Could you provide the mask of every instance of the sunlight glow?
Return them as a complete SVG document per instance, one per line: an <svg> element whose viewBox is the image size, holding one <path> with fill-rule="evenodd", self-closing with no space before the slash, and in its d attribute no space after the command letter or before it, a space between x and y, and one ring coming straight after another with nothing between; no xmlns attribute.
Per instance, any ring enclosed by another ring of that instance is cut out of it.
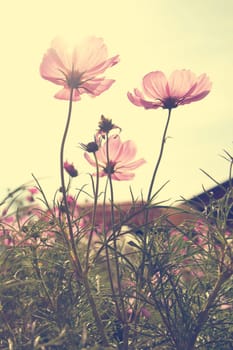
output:
<svg viewBox="0 0 233 350"><path fill-rule="evenodd" d="M73 44L92 34L103 38L109 50L109 56L120 54L120 63L111 69L111 78L116 79L111 89L95 99L86 96L74 106L69 136L64 157L77 168L80 175L73 182L74 190L89 179L86 174L92 170L85 160L79 143L86 143L91 141L96 130L101 114L112 119L114 123L122 128L121 139L126 140L131 139L137 144L138 156L146 159L147 164L137 170L135 178L131 184L135 196L140 196L141 191L146 191L158 155L162 132L166 118L166 110L148 111L134 107L128 100L126 93L136 87L147 72L161 70L168 75L175 69L190 69L199 75L205 71L213 83L212 91L203 101L174 109L163 161L158 174L156 188L159 189L166 181L170 181L160 194L159 199L188 197L202 191L202 186L211 187L213 182L200 171L200 167L220 182L227 178L229 165L222 157L224 148L232 154L233 111L231 86L233 75L233 40L232 1L206 1L198 0L191 3L183 0L173 1L166 0L90 1L68 0L64 3L54 0L41 2L25 0L18 2L4 2L1 23L2 64L1 75L1 111L2 119L0 144L2 165L0 190L3 195L8 187L12 189L23 183L32 181L32 173L38 178L50 198L59 186L59 147L67 113L68 103L53 98L57 88L40 77L39 68L44 53L49 46L52 39L58 35ZM130 199L129 183L119 183L116 190L118 201Z"/></svg>

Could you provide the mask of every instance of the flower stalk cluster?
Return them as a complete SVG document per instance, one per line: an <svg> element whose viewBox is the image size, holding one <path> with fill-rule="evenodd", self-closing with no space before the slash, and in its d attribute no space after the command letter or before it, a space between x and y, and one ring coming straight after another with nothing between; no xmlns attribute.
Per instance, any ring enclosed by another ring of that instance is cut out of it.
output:
<svg viewBox="0 0 233 350"><path fill-rule="evenodd" d="M106 227L104 223L104 241L108 274L112 293L119 319L123 322L123 345L126 350L128 333L126 304L122 297L118 301L117 294L123 295L121 279L120 261L117 244L119 232L115 228L113 180L121 181L133 179L134 175L132 171L145 163L145 159L134 160L136 153L136 147L132 141L122 142L117 130L122 131L113 122L102 115L97 132L93 141L86 144L81 143L81 147L85 150L84 156L91 166L95 167L96 185L94 189L94 202L91 228L87 246L86 263L86 268L83 267L78 256L67 198L67 190L64 175L64 168L72 178L78 175L72 164L64 163L64 148L70 122L73 101L79 101L81 94L85 93L97 96L106 90L112 85L113 81L96 77L108 68L118 63L120 57L116 56L110 59L106 59L106 49L100 39L92 38L87 42L93 46L93 54L88 52L88 58L85 62L85 50L79 52L78 48L75 48L68 61L64 61L61 46L53 41L52 47L44 57L41 66L41 73L42 77L64 87L54 96L61 99L69 99L69 111L60 151L61 187L70 240L66 239L67 245L71 244L70 256L78 279L83 281L94 317L103 341L107 345L104 328L89 286L88 273L90 253L95 226L96 212L100 177L107 177L107 183L110 189L111 221L114 263L116 274L116 288L112 276L112 268L110 258L108 238L106 234ZM162 72L153 72L146 75L143 79L143 92L135 89L134 94L128 93L129 100L137 106L142 106L147 109L160 107L168 109L168 118L163 135L161 147L149 187L147 198L147 207L151 204L153 188L156 176L162 157L166 140L168 127L171 115L171 110L179 105L200 100L209 93L211 85L205 74L197 78L192 72L183 70L174 72L168 81ZM145 254L143 254L140 280L144 275L146 263ZM148 211L145 211L145 225L148 225ZM143 249L146 250L147 238L145 234ZM105 191L104 204L106 200L106 189ZM137 303L138 293L136 293L136 305ZM146 100L145 96L151 99ZM98 55L94 56L97 51Z"/></svg>
<svg viewBox="0 0 233 350"><path fill-rule="evenodd" d="M189 70L176 70L167 78L162 71L149 72L142 78L142 86L127 93L128 100L135 106L155 110L159 108L167 109L167 116L156 161L146 196L140 202L131 191L132 203L127 207L117 204L115 196L117 184L121 181L133 181L136 170L145 164L145 159L138 157L136 144L131 140L124 140L122 128L102 114L91 142L79 142L84 158L92 170L90 175L92 192L88 194L89 202L83 207L78 197L86 191L76 189L75 196L71 194L73 183L81 179L75 163L66 161L66 146L74 104L86 95L96 97L108 90L116 80L105 78L103 74L119 62L119 55L108 57L107 47L101 38L90 37L70 51L63 40L56 38L43 57L40 67L41 77L61 87L54 97L68 102L68 111L60 147L60 190L50 205L37 179L35 187L23 185L10 194L0 203L4 208L0 213L0 280L1 284L0 327L0 348L25 348L29 346L34 350L55 347L59 349L92 348L97 347L125 350L132 349L189 350L209 348L215 350L218 343L230 349L232 342L223 338L223 334L232 333L232 323L226 321L232 311L233 295L230 287L233 273L232 226L229 217L232 212L232 185L221 201L211 201L202 213L189 209L172 208L155 204L156 190L156 179L162 160L173 110L183 105L202 100L209 94L212 84L206 74L196 75ZM175 209L189 215L187 220L173 221ZM37 196L41 193L45 209L37 204ZM26 194L23 206L18 198L25 190ZM20 311L26 314L25 320L19 319ZM104 191L100 190L101 182L104 182ZM13 310L13 317L7 309ZM32 286L36 280L36 289Z"/></svg>

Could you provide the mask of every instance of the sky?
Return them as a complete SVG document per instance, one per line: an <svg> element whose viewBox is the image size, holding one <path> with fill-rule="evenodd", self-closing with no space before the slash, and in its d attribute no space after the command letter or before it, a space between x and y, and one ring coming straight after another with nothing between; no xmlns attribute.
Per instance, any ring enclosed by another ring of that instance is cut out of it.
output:
<svg viewBox="0 0 233 350"><path fill-rule="evenodd" d="M218 182L225 181L229 175L229 163L224 158L224 149L232 155L233 126L232 82L233 78L233 2L229 0L198 0L194 1L180 0L103 0L93 1L68 0L64 1L46 0L5 1L1 6L0 23L1 57L1 82L0 86L1 98L1 135L0 140L1 164L0 193L3 197L8 189L12 190L24 183L34 184L32 174L38 179L49 201L60 185L59 174L59 150L68 110L68 103L52 97L59 90L57 86L41 78L39 68L43 56L49 47L52 39L59 36L69 43L74 44L91 35L103 38L108 48L109 56L120 54L120 63L106 71L106 77L117 80L110 89L95 99L83 95L82 101L74 103L71 124L65 149L65 159L74 163L79 172L79 176L73 180L71 192L84 186L89 191L90 178L87 174L93 170L85 160L78 144L91 141L96 130L101 114L110 119L122 128L121 137L123 141L130 139L136 143L138 151L137 158L144 157L147 163L135 171L136 175L133 181L114 182L115 200L120 202L130 200L130 188L136 198L147 194L154 167L159 153L162 135L167 116L167 110L145 110L132 105L127 98L127 92L139 87L143 76L151 71L160 70L169 75L174 69L189 69L198 75L206 72L213 84L211 92L205 99L173 110L163 157L154 186L155 192L168 181L167 185L158 194L157 201L174 201L183 197L187 199L213 186L214 182L200 170L202 169ZM101 179L101 186L105 185L105 179Z"/></svg>

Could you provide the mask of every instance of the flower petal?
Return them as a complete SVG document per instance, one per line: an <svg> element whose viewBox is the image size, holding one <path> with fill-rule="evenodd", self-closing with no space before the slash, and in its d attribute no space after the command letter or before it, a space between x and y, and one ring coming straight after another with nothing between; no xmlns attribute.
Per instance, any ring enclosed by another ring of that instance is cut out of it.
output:
<svg viewBox="0 0 233 350"><path fill-rule="evenodd" d="M93 97L98 96L105 91L111 87L111 86L115 81L115 80L100 78L98 79L94 79L90 80L87 82L83 83L80 89L80 91L84 91L82 93L86 92L87 93L91 95Z"/></svg>
<svg viewBox="0 0 233 350"><path fill-rule="evenodd" d="M44 55L43 60L40 66L40 73L43 78L52 82L59 85L64 85L66 68L65 68L57 55L57 54L53 49L49 49L51 50L48 50L47 54Z"/></svg>
<svg viewBox="0 0 233 350"><path fill-rule="evenodd" d="M121 151L114 159L115 162L122 161L120 162L126 163L134 158L137 152L137 150L136 146L133 141L129 140L123 143L122 144Z"/></svg>
<svg viewBox="0 0 233 350"><path fill-rule="evenodd" d="M68 55L65 54L67 48L63 40L57 37L52 41L51 46L47 51L42 60L40 67L40 73L43 78L52 82L59 85L64 85L65 78L65 74L71 69L71 62Z"/></svg>
<svg viewBox="0 0 233 350"><path fill-rule="evenodd" d="M131 102L135 105L140 107L144 107L146 109L156 109L162 106L162 103L159 101L149 101L145 100L143 95L138 89L134 89L134 96L132 93L128 92L127 95L130 101Z"/></svg>
<svg viewBox="0 0 233 350"><path fill-rule="evenodd" d="M54 96L55 98L65 100L70 100L70 92L71 92L70 88L63 88L63 89L57 92ZM73 90L73 96L72 100L75 101L81 100L80 99L80 95L78 91L77 90Z"/></svg>
<svg viewBox="0 0 233 350"><path fill-rule="evenodd" d="M135 176L135 174L133 173L126 173L115 171L117 172L114 172L111 176L112 179L115 180L120 181L124 180L122 181L127 181L132 180Z"/></svg>
<svg viewBox="0 0 233 350"><path fill-rule="evenodd" d="M112 170L111 177L114 180L129 180L133 178L134 174L130 172L130 171L135 169L145 163L145 160L141 158L140 160L132 161L136 154L136 148L135 144L131 141L122 142L118 134L117 136L112 136L103 144L101 146L95 154L101 169L99 175L100 177L109 175L104 170L108 165L112 166ZM93 166L97 166L94 161L86 151L84 154L85 159ZM109 160L110 164L108 163L107 154L107 146L108 144Z"/></svg>
<svg viewBox="0 0 233 350"><path fill-rule="evenodd" d="M119 55L117 55L113 57L106 60L86 71L85 72L83 76L86 78L86 77L90 77L98 75L104 73L106 69L113 66L119 62Z"/></svg>
<svg viewBox="0 0 233 350"><path fill-rule="evenodd" d="M107 59L107 48L102 38L98 38L94 36L90 36L86 38L81 42L81 43L74 48L72 57L72 61L74 70L78 70L79 72L83 72L87 71L92 68L95 67Z"/></svg>
<svg viewBox="0 0 233 350"><path fill-rule="evenodd" d="M189 70L182 69L184 70L175 70L170 76L168 82L163 72L157 71L151 72L144 76L143 81L143 93L137 89L134 89L134 93L128 92L127 96L131 102L137 106L147 109L155 109L160 107L169 109L177 107L179 105L187 104L202 99L210 92L212 84L206 74L203 74L197 78L195 74Z"/></svg>
<svg viewBox="0 0 233 350"><path fill-rule="evenodd" d="M121 164L118 164L120 170L123 171L134 170L140 166L146 163L146 162L142 157L141 159L131 162L127 164L125 164L121 166ZM118 167L115 168L118 169Z"/></svg>
<svg viewBox="0 0 233 350"><path fill-rule="evenodd" d="M168 97L169 93L167 89L167 79L164 73L160 71L155 71L147 74L143 79L143 87L145 91L146 95L154 100L162 100Z"/></svg>
<svg viewBox="0 0 233 350"><path fill-rule="evenodd" d="M199 76L196 81L196 85L195 88L191 93L185 100L189 100L190 102L199 100L203 98L210 92L212 85L212 84L206 74L203 74Z"/></svg>
<svg viewBox="0 0 233 350"><path fill-rule="evenodd" d="M156 109L163 106L163 103L160 101L154 102L143 100L141 100L141 105L146 109Z"/></svg>
<svg viewBox="0 0 233 350"><path fill-rule="evenodd" d="M127 96L130 101L131 102L135 105L138 106L142 106L142 101L141 103L142 98L142 94L138 89L134 89L134 94L129 92L128 91Z"/></svg>
<svg viewBox="0 0 233 350"><path fill-rule="evenodd" d="M178 104L182 105L187 104L198 101L202 99L209 94L210 91L204 91L200 93L195 96L191 96L186 98Z"/></svg>
<svg viewBox="0 0 233 350"><path fill-rule="evenodd" d="M196 77L194 73L193 73L189 70L176 70L170 75L168 84L169 88L169 92L170 96L177 98L181 98L188 94L190 90L194 87L195 87L196 81Z"/></svg>
<svg viewBox="0 0 233 350"><path fill-rule="evenodd" d="M75 88L73 96L73 100L76 101L80 100L80 95L86 93L92 96L98 96L112 86L114 80L96 77L108 68L118 63L119 61L119 55L114 56L111 58L107 58L107 48L102 39L103 38L89 37L80 45L75 47L73 52L69 50L64 42L59 38L54 39L52 42L51 47L43 57L40 67L40 73L43 78L59 85L63 86L65 90L59 91L55 96L56 98L68 100L68 94L67 90L71 87Z"/></svg>
<svg viewBox="0 0 233 350"><path fill-rule="evenodd" d="M96 163L90 156L88 152L84 152L84 157L92 166L96 167Z"/></svg>

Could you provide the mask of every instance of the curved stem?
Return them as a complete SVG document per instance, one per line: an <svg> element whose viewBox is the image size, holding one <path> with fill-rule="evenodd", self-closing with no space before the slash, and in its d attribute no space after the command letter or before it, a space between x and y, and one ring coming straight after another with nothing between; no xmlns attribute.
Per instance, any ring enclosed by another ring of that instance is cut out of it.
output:
<svg viewBox="0 0 233 350"><path fill-rule="evenodd" d="M158 169L161 161L167 136L166 137L168 126L170 121L171 115L171 109L169 109L168 112L167 122L166 123L162 138L161 146L159 156L156 164L154 170L150 184L150 185L147 197L147 203L148 205L151 199L151 196L153 188L153 187Z"/></svg>
<svg viewBox="0 0 233 350"><path fill-rule="evenodd" d="M93 235L95 227L96 214L98 198L99 188L99 167L98 160L96 156L96 154L94 151L94 157L96 165L96 185L94 191L94 196L93 213L92 218L91 229L89 237L87 246L86 265L86 271L88 271L89 266L89 261L91 245Z"/></svg>
<svg viewBox="0 0 233 350"><path fill-rule="evenodd" d="M169 109L168 112L167 120L165 126L162 138L160 150L159 154L154 170L150 184L147 197L144 217L145 223L145 227L147 226L149 217L149 209L150 211L149 205L153 196L152 197L152 192L155 180L162 157L166 140L167 136L167 132L171 116L171 109ZM141 266L139 276L139 290L141 289L142 285L146 259L145 253L143 253L142 258ZM143 252L146 252L147 240L147 236L145 233L143 240Z"/></svg>
<svg viewBox="0 0 233 350"><path fill-rule="evenodd" d="M72 110L73 92L74 88L71 88L70 95L69 104L68 115L63 136L61 144L60 153L60 167L61 187L61 191L63 195L64 208L68 226L68 230L70 241L66 238L66 231L64 236L69 249L70 258L73 265L77 280L78 283L83 282L86 292L87 296L96 324L97 328L102 339L104 345L107 346L108 342L105 332L101 317L100 316L97 309L93 296L91 292L91 288L89 284L87 273L88 272L84 273L80 260L78 256L74 237L71 219L69 211L69 208L67 200L67 192L65 184L64 167L64 148L69 128L71 118ZM71 242L71 250L70 248L70 244Z"/></svg>
<svg viewBox="0 0 233 350"><path fill-rule="evenodd" d="M115 224L114 205L114 196L113 185L112 183L110 162L111 162L109 154L109 142L108 133L106 136L106 150L107 166L108 172L107 176L108 176L110 190L111 220L112 234L113 240L114 256L116 272L116 278L117 286L121 304L123 320L125 323L126 319L126 315L124 302L122 294L121 282L120 271L119 259L117 249L117 241ZM118 311L118 313L120 313L120 309L119 308L118 303L116 304Z"/></svg>
<svg viewBox="0 0 233 350"><path fill-rule="evenodd" d="M73 265L75 265L75 270L76 274L79 279L82 277L82 269L80 261L77 255L77 251L76 249L73 231L70 215L69 210L67 199L67 192L65 184L64 167L64 149L70 123L72 111L73 90L71 87L70 94L68 114L68 115L62 140L61 144L60 153L60 169L61 187L61 191L63 195L63 199L66 218L67 220L69 236L71 245L71 249L70 254L72 261ZM68 244L67 240L66 241Z"/></svg>
<svg viewBox="0 0 233 350"><path fill-rule="evenodd" d="M218 280L217 280L212 292L210 294L205 305L204 306L201 312L199 312L197 319L197 324L193 333L190 338L189 342L188 347L190 350L194 350L195 344L198 336L204 325L207 321L209 316L209 312L211 307L216 299L221 288L226 281L230 278L232 274L231 271L225 270L227 271L225 271L219 275Z"/></svg>
<svg viewBox="0 0 233 350"><path fill-rule="evenodd" d="M53 311L54 312L56 312L56 309L55 304L51 296L51 294L48 289L41 273L41 271L38 263L37 248L32 246L31 248L33 260L33 266L35 269L36 274L41 284L42 288L43 289L46 296Z"/></svg>
<svg viewBox="0 0 233 350"><path fill-rule="evenodd" d="M104 214L103 219L104 235L105 233L104 242L107 268L110 284L111 289L113 297L115 303L118 316L120 319L120 311L118 307L118 303L117 303L115 291L113 279L111 268L110 257L109 252L108 241L106 226L106 197L109 179L107 178L106 184L104 192L103 212Z"/></svg>

